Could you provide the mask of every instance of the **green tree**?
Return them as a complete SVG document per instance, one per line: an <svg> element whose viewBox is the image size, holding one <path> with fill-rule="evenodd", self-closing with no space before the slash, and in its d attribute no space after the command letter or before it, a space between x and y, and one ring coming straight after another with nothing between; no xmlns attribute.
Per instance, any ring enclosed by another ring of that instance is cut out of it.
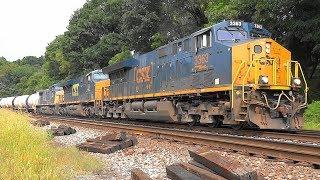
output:
<svg viewBox="0 0 320 180"><path fill-rule="evenodd" d="M158 32L159 33L154 34L151 38L152 42L151 47L153 49L155 49L164 45L167 43L167 38L162 34Z"/></svg>
<svg viewBox="0 0 320 180"><path fill-rule="evenodd" d="M112 65L124 60L128 60L128 59L132 58L131 52L129 50L125 50L123 52L116 54L114 57L113 56L109 62L109 65Z"/></svg>
<svg viewBox="0 0 320 180"><path fill-rule="evenodd" d="M45 62L44 66L43 66L47 75L56 80L61 80L67 77L71 68L71 64L70 63L67 59L63 51L63 48L65 44L65 36L61 35L56 37L56 39L49 44L46 49L45 58Z"/></svg>
<svg viewBox="0 0 320 180"><path fill-rule="evenodd" d="M151 41L152 36L158 32L159 27L161 20L161 1L155 0L126 0L124 6L124 12L122 16L121 26L122 30L125 40L128 44L130 49L135 50L138 52L147 52L152 50L152 39Z"/></svg>
<svg viewBox="0 0 320 180"><path fill-rule="evenodd" d="M226 19L233 19L238 20L251 21L262 24L269 30L270 30L276 40L285 45L292 53L294 60L299 60L308 76L311 79L314 75L320 62L320 33L317 28L320 26L320 14L318 10L320 7L320 2L316 1L300 0L301 1L281 0L276 0L272 1L266 0L232 0L230 1L222 0L209 3L206 13L209 18L209 22L217 22Z"/></svg>
<svg viewBox="0 0 320 180"><path fill-rule="evenodd" d="M68 31L64 34L65 38L65 44L63 47L63 52L70 64L70 68L68 72L68 77L74 77L96 68L100 68L108 64L107 60L114 56L116 54L120 52L121 48L117 48L122 42L120 37L120 21L122 13L122 8L123 0L90 0L82 8L75 12L71 19L68 27ZM110 47L114 45L116 46L114 48Z"/></svg>

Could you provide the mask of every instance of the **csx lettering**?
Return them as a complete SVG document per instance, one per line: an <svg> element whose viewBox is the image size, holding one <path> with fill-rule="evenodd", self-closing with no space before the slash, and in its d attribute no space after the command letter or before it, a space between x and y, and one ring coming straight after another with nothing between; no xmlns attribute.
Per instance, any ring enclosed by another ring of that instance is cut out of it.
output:
<svg viewBox="0 0 320 180"><path fill-rule="evenodd" d="M209 54L201 54L203 55L199 55L194 58L195 64L195 71L202 71L207 70L207 67L209 59Z"/></svg>
<svg viewBox="0 0 320 180"><path fill-rule="evenodd" d="M151 66L147 66L142 68L136 69L135 77L135 81L138 83L146 82L150 82L151 80Z"/></svg>
<svg viewBox="0 0 320 180"><path fill-rule="evenodd" d="M72 96L78 96L79 94L79 84L74 84L72 87Z"/></svg>

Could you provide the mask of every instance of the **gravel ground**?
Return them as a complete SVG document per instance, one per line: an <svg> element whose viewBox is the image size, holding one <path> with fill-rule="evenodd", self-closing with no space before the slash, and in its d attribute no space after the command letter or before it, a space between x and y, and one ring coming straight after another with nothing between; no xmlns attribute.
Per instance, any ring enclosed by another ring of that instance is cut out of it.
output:
<svg viewBox="0 0 320 180"><path fill-rule="evenodd" d="M58 136L54 137L54 141L59 144L67 147L74 146L81 143L86 142L86 139L94 138L100 136L104 135L107 133L102 131L91 129L79 127L71 127L75 129L76 129L77 133L66 136ZM43 127L44 130L48 130L49 129L53 126L58 127L59 125L60 124L50 122L52 123L48 126Z"/></svg>
<svg viewBox="0 0 320 180"><path fill-rule="evenodd" d="M154 179L166 179L165 167L172 164L180 162L187 162L191 160L188 153L188 150L195 150L202 147L198 145L188 144L155 137L147 137L140 135L135 135L138 139L138 145L109 155L90 153L100 159L105 163L105 169L97 173L79 177L77 179L83 180L100 179L117 179L130 179L130 169L139 168L148 174ZM239 154L221 151L215 151L231 160L236 160L246 166L258 171L258 173L267 179L320 179L320 171L309 167L294 165L256 157L247 156ZM74 127L77 131L77 133L72 135L60 137L55 137L53 141L65 146L73 146L80 143L85 142L86 139L100 136L106 134L107 132L79 127ZM49 125L43 129L50 129ZM51 124L55 126L59 124Z"/></svg>

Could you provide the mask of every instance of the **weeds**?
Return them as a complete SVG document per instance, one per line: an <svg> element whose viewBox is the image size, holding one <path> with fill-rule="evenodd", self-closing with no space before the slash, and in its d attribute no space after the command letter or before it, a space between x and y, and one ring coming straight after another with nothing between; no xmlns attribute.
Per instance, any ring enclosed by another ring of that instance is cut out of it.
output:
<svg viewBox="0 0 320 180"><path fill-rule="evenodd" d="M13 112L8 110L0 109L0 179L71 179L78 175L84 174L101 168L102 166L101 162L85 153L79 151L75 148L70 148L56 147L50 142L51 137L45 132L37 128L32 127L29 122L29 117L25 115Z"/></svg>
<svg viewBox="0 0 320 180"><path fill-rule="evenodd" d="M304 128L310 130L320 130L320 101L314 101L313 103L309 104L307 109L306 110L304 114L305 122Z"/></svg>

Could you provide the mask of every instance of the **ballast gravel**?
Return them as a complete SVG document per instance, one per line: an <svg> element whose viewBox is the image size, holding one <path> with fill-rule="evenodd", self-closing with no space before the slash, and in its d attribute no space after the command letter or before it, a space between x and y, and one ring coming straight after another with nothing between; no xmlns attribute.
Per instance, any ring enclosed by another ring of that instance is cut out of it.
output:
<svg viewBox="0 0 320 180"><path fill-rule="evenodd" d="M55 136L53 139L56 143L66 147L75 146L78 144L80 144L86 142L86 139L94 138L100 136L107 134L105 133L107 132L97 130L80 127L71 127L75 129L76 129L77 132L74 134L69 135L65 136ZM60 124L50 122L52 123L48 126L43 127L44 130L48 130L51 129L52 126L58 127Z"/></svg>
<svg viewBox="0 0 320 180"><path fill-rule="evenodd" d="M146 136L135 134L138 140L138 144L137 145L109 155L89 153L104 162L105 166L102 171L87 175L76 177L80 180L94 180L103 179L118 180L122 179L127 180L131 179L131 170L135 168L139 168L154 179L167 179L166 174L165 167L172 164L182 162L187 162L191 160L188 153L188 150L196 150L202 146L164 139L156 136ZM228 159L238 161L247 167L257 170L258 174L267 179L307 179L320 179L320 170L309 167L296 165L257 157L243 155L236 153L215 150L220 154ZM86 139L93 138L104 135L109 132L80 127L74 127L77 131L77 133L68 136L54 137L55 142L63 146L73 146L85 142ZM55 123L50 123L52 124L42 129L49 129L51 125L58 126L59 124Z"/></svg>

